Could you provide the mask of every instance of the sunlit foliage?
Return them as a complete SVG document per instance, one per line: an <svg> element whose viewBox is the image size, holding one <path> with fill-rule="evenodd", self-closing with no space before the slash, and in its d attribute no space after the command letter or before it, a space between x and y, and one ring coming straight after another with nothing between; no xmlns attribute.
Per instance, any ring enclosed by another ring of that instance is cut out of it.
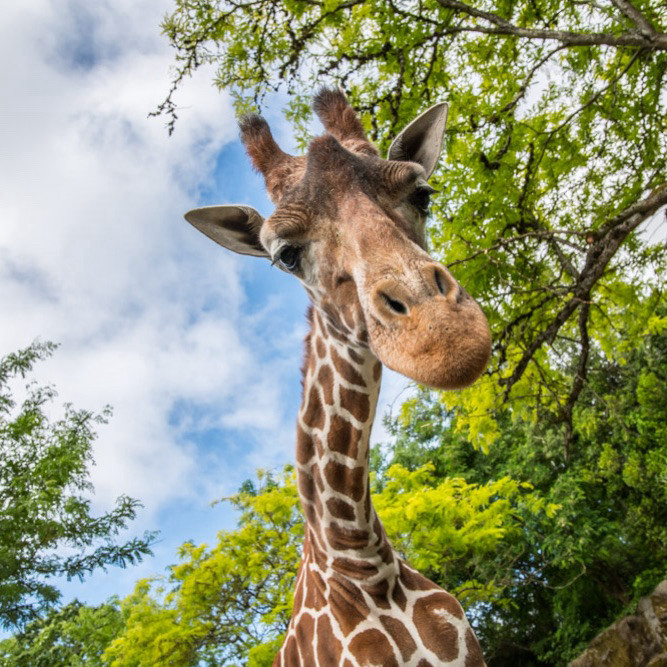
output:
<svg viewBox="0 0 667 667"><path fill-rule="evenodd" d="M118 602L114 600L96 607L89 607L75 600L61 608L51 608L44 617L31 621L23 631L8 639L0 641L0 663L5 667L103 667L102 654L110 642L122 629L124 625Z"/></svg>
<svg viewBox="0 0 667 667"><path fill-rule="evenodd" d="M173 566L167 579L143 580L123 603L128 626L107 651L106 659L115 667L156 665L229 665L270 666L287 627L292 607L292 593L304 530L292 470L288 467L277 479L270 475L261 474L258 489L251 483L228 500L241 512L238 530L220 533L217 546L184 544L180 552L181 564ZM479 566L507 550L521 530L522 517L553 517L559 508L539 498L527 483L519 484L508 478L480 485L457 478L437 479L428 464L412 472L396 464L384 476L384 488L375 495L375 503L389 535L399 551L415 565L435 575L467 604L495 601L502 605L504 593L493 577L481 579Z"/></svg>

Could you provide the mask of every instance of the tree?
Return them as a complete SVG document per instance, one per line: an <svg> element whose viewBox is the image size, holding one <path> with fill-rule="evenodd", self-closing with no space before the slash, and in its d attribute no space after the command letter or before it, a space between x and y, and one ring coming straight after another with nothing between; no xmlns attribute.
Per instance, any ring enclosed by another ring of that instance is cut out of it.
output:
<svg viewBox="0 0 667 667"><path fill-rule="evenodd" d="M589 375L573 417L573 449L567 465L563 460L558 419L546 412L537 420L501 418L501 437L487 455L472 449L456 428L456 415L448 411L434 393L426 391L403 406L403 413L390 422L395 439L383 456L376 452L373 459L379 480L395 465L400 464L408 470L417 470L430 461L437 479L460 475L476 485L508 475L519 482L529 480L544 502L560 507L553 521L539 514L524 522L513 543L511 558L488 563L502 592L501 605L495 599L477 607L478 631L489 665L560 665L576 656L594 636L621 615L627 613L667 575L667 328L657 313L655 330L639 341L623 362L609 361L599 352L592 356Z"/></svg>
<svg viewBox="0 0 667 667"><path fill-rule="evenodd" d="M260 473L258 487L248 480L237 494L227 499L239 512L239 529L220 533L215 547L185 543L179 550L180 563L171 567L168 577L140 580L133 593L121 603L127 619L127 628L108 648L104 659L114 667L151 667L164 664L183 666L246 664L250 666L271 665L290 619L294 581L300 556L299 549L303 539L303 523L292 471L288 468L279 478Z"/></svg>
<svg viewBox="0 0 667 667"><path fill-rule="evenodd" d="M23 632L0 642L0 663L6 667L103 667L102 654L114 637L122 630L124 623L117 599L92 608L74 600L63 607L50 609L43 618L36 619L27 624Z"/></svg>
<svg viewBox="0 0 667 667"><path fill-rule="evenodd" d="M92 492L88 469L92 462L92 445L96 437L95 425L105 423L110 413L108 409L99 415L67 405L62 416L53 422L47 415L47 408L57 395L52 387L41 387L32 381L26 387L26 396L18 407L12 393L12 382L29 374L35 363L51 355L56 346L51 343L33 343L30 347L2 358L0 362L0 535L0 625L5 628L20 626L35 618L60 600L59 590L48 580L56 577L81 578L97 569L113 565L123 567L141 560L149 551L156 534L147 532L142 538L135 538L118 545L113 538L134 519L140 502L122 495L112 510L100 516L91 515L91 501L82 494Z"/></svg>
<svg viewBox="0 0 667 667"><path fill-rule="evenodd" d="M264 94L285 84L291 96L287 113L305 138L310 92L324 81L346 87L369 132L386 146L393 133L427 105L443 98L449 101L448 161L436 175L434 185L444 192L433 208L432 246L468 290L481 302L490 318L495 354L485 379L463 395L442 394L442 400L457 407L458 423L476 444L486 448L499 436L497 416L507 408L522 414L546 409L559 417L564 459L569 457L573 434L572 418L585 383L593 348L622 357L634 339L646 332L654 307L662 299L667 247L642 234L646 222L667 204L667 101L664 83L667 66L667 6L660 0L563 2L559 0L410 0L398 3L391 0L216 0L175 0L175 10L164 19L163 28L175 50L177 67L172 89L158 111L169 115L171 130L177 114L173 96L181 81L204 63L216 64L216 84L234 93L240 110L262 102Z"/></svg>
<svg viewBox="0 0 667 667"><path fill-rule="evenodd" d="M293 602L292 595L303 536L303 524L293 470L288 466L278 478L260 472L259 485L249 482L229 500L240 512L238 530L220 533L216 547L185 543L179 553L181 563L173 566L167 579L140 580L133 594L121 603L128 625L105 652L105 660L114 667L147 667L158 664L184 666L207 665L247 665L251 667L270 667L289 623ZM478 485L459 478L436 479L429 465L410 471L396 464L386 473L374 501L388 534L398 551L417 567L435 577L468 605L504 603L493 563L509 561L523 521L542 517L549 522L559 509L531 491L531 485L506 478Z"/></svg>

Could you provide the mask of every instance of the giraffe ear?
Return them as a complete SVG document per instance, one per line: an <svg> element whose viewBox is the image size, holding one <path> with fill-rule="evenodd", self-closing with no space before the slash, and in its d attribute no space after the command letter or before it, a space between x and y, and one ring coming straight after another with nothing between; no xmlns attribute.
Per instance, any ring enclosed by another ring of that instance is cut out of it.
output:
<svg viewBox="0 0 667 667"><path fill-rule="evenodd" d="M437 164L443 148L448 109L447 103L440 103L433 106L412 121L395 139L389 148L388 159L390 160L415 162L423 166L428 179L431 176Z"/></svg>
<svg viewBox="0 0 667 667"><path fill-rule="evenodd" d="M226 205L224 206L211 206L194 209L185 214L184 218L200 231L217 243L224 247L237 253L261 257L270 257L259 241L259 233L264 220L262 216L253 208L240 205Z"/></svg>

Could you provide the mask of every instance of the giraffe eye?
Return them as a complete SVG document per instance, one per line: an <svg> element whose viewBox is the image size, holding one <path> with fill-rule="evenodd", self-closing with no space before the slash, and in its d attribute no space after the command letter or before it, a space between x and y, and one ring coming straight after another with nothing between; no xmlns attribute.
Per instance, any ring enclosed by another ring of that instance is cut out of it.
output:
<svg viewBox="0 0 667 667"><path fill-rule="evenodd" d="M286 270L291 272L297 269L299 264L299 260L301 252L301 248L296 246L284 246L280 251L277 258L278 263Z"/></svg>
<svg viewBox="0 0 667 667"><path fill-rule="evenodd" d="M424 215L428 214L430 201L430 195L437 191L429 185L422 185L415 190L408 198L409 203Z"/></svg>

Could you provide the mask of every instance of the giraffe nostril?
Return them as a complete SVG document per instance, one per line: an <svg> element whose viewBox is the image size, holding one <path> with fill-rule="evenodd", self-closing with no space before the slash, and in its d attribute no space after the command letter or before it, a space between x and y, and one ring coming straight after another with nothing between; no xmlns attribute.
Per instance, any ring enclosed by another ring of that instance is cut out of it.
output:
<svg viewBox="0 0 667 667"><path fill-rule="evenodd" d="M408 312L406 305L399 301L390 297L385 293L381 291L381 296L390 309L397 314L402 315L406 315Z"/></svg>

